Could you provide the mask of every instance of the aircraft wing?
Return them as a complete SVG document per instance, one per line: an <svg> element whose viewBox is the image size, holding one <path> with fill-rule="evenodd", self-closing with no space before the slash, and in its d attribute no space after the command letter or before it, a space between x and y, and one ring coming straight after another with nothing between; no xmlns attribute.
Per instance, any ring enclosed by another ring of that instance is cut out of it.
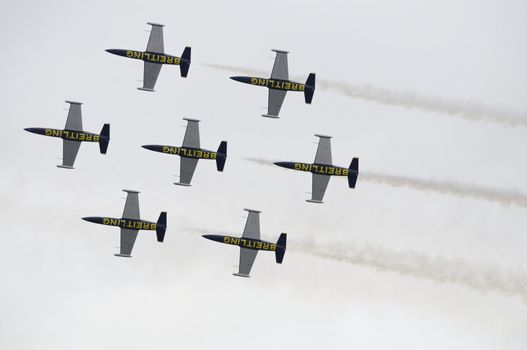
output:
<svg viewBox="0 0 527 350"><path fill-rule="evenodd" d="M243 209L249 212L243 234L242 236L243 238L260 239L260 222L259 217L260 211L249 209Z"/></svg>
<svg viewBox="0 0 527 350"><path fill-rule="evenodd" d="M144 62L144 68L143 87L137 89L149 91L154 91L154 88L159 74L162 66L162 64L155 63L149 62Z"/></svg>
<svg viewBox="0 0 527 350"><path fill-rule="evenodd" d="M126 192L127 192L127 196L122 218L131 219L140 219L140 215L139 204L138 196L139 192L130 190L122 190Z"/></svg>
<svg viewBox="0 0 527 350"><path fill-rule="evenodd" d="M330 165L332 164L331 145L331 141L330 143L331 136L321 135L316 135L314 136L320 137L314 163Z"/></svg>
<svg viewBox="0 0 527 350"><path fill-rule="evenodd" d="M180 183L178 184L185 185L190 185L191 180L192 178L199 159L193 158L180 157Z"/></svg>
<svg viewBox="0 0 527 350"><path fill-rule="evenodd" d="M279 90L269 89L268 107L268 111L267 115L263 115L264 117L277 118L283 102L285 98L287 91L285 90Z"/></svg>
<svg viewBox="0 0 527 350"><path fill-rule="evenodd" d="M134 229L127 229L121 228L120 237L120 253L114 255L118 256L127 257L131 257L131 253L136 240L137 234L138 234L138 230Z"/></svg>
<svg viewBox="0 0 527 350"><path fill-rule="evenodd" d="M184 147L199 148L200 148L199 124L199 120L186 118L182 118L188 121L185 134L182 146Z"/></svg>
<svg viewBox="0 0 527 350"><path fill-rule="evenodd" d="M239 272L234 274L234 275L242 277L248 277L255 259L257 255L258 251L256 250L249 249L245 248L240 248L240 253Z"/></svg>
<svg viewBox="0 0 527 350"><path fill-rule="evenodd" d="M276 54L275 60L271 76L271 79L276 79L287 80L289 79L288 70L288 61L287 56L288 52L286 51L276 50L272 50L277 53Z"/></svg>
<svg viewBox="0 0 527 350"><path fill-rule="evenodd" d="M83 103L71 101L65 101L70 104L69 110L65 127L65 129L70 130L82 131L83 129L82 125L81 104Z"/></svg>
<svg viewBox="0 0 527 350"><path fill-rule="evenodd" d="M164 53L163 30L163 25L149 22L148 24L152 26L148 43L146 51L160 53Z"/></svg>
<svg viewBox="0 0 527 350"><path fill-rule="evenodd" d="M313 174L312 181L312 198L306 201L310 202L319 203L323 203L322 201L328 184L331 176L319 174Z"/></svg>
<svg viewBox="0 0 527 350"><path fill-rule="evenodd" d="M57 167L72 169L81 144L81 142L77 141L67 140L63 140L63 164Z"/></svg>

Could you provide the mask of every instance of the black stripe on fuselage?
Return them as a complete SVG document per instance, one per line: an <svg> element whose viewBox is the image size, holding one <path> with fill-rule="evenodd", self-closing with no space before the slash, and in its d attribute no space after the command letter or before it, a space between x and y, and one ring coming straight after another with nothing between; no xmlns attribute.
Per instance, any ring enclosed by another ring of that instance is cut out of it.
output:
<svg viewBox="0 0 527 350"><path fill-rule="evenodd" d="M277 247L276 243L272 243L256 239L247 238L241 237L237 237L222 235L204 235L203 237L211 240L226 244L238 246L242 248L250 249L255 250L276 251Z"/></svg>
<svg viewBox="0 0 527 350"><path fill-rule="evenodd" d="M241 77L231 77L231 79L244 83L252 85L260 86L270 88L268 89L291 91L298 91L303 92L306 86L303 84L287 80L275 79L270 79L255 77Z"/></svg>
<svg viewBox="0 0 527 350"><path fill-rule="evenodd" d="M134 219L119 218L101 217L85 217L84 220L95 223L110 226L114 226L119 227L124 229L141 230L157 230L157 224L149 221Z"/></svg>
<svg viewBox="0 0 527 350"><path fill-rule="evenodd" d="M350 169L330 165L320 164L315 163L311 164L310 163L290 162L277 162L273 164L275 164L282 167L294 170L310 172L314 174L318 174L334 176L348 176L350 172Z"/></svg>
<svg viewBox="0 0 527 350"><path fill-rule="evenodd" d="M120 56L129 58L143 60L141 61L160 64L179 65L181 60L180 58L175 56L169 55L163 53L159 53L146 51L127 50L119 49L108 49L107 52Z"/></svg>
<svg viewBox="0 0 527 350"><path fill-rule="evenodd" d="M70 130L65 129L63 130L58 129L42 128L26 128L25 130L29 132L46 136L55 137L61 138L65 140L77 141L96 142L100 142L101 136L97 134L82 131Z"/></svg>
<svg viewBox="0 0 527 350"><path fill-rule="evenodd" d="M170 146L162 145L145 145L141 147L154 151L168 154L177 155L183 157L189 158L204 159L216 159L219 153L199 148L185 147Z"/></svg>

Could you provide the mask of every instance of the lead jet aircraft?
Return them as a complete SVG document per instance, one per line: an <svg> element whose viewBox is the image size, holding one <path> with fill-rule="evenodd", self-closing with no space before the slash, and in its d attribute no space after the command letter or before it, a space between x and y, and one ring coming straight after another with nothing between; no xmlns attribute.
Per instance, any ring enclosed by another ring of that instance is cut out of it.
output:
<svg viewBox="0 0 527 350"><path fill-rule="evenodd" d="M163 30L164 25L148 22L152 27L146 51L141 51L118 49L107 49L106 51L113 54L134 59L138 59L144 61L144 72L143 87L137 88L141 90L153 92L160 71L163 64L172 65L180 65L181 77L187 77L191 61L191 47L185 47L181 58L164 53Z"/></svg>
<svg viewBox="0 0 527 350"><path fill-rule="evenodd" d="M120 227L120 253L113 255L120 257L131 257L131 253L139 230L155 230L157 235L157 242L163 242L165 234L167 222L167 213L162 211L156 224L155 223L140 219L139 203L138 198L139 191L128 190L124 189L123 191L127 193L125 208L121 218L99 217L85 217L81 219L91 222L104 225Z"/></svg>
<svg viewBox="0 0 527 350"><path fill-rule="evenodd" d="M359 171L359 158L353 158L349 168L345 168L332 165L331 147L330 136L320 135L316 134L315 136L320 137L315 159L313 164L296 162L275 162L276 165L286 168L295 170L311 172L313 174L312 181L312 198L305 201L316 203L323 203L323 198L331 176L347 176L350 189L355 187Z"/></svg>
<svg viewBox="0 0 527 350"><path fill-rule="evenodd" d="M83 131L82 122L81 107L82 103L71 101L64 101L70 104L69 110L65 127L63 130L59 129L43 128L25 128L25 130L29 132L46 136L62 138L63 140L63 165L57 165L58 168L72 169L79 149L82 142L98 142L99 144L101 154L106 154L110 138L110 124L104 124L100 134L96 134Z"/></svg>
<svg viewBox="0 0 527 350"><path fill-rule="evenodd" d="M286 249L287 233L281 233L281 234L276 244L260 240L260 222L259 217L260 211L249 209L243 209L249 212L242 238L223 235L210 235L212 234L203 235L202 237L222 243L239 246L240 248L240 255L239 272L232 275L243 277L248 277L257 254L259 250L270 251L274 251L277 264L282 263Z"/></svg>
<svg viewBox="0 0 527 350"><path fill-rule="evenodd" d="M199 125L200 120L185 118L182 119L188 121L182 147L161 145L143 145L142 147L149 150L174 155L180 155L180 181L174 185L189 186L199 159L210 159L216 161L217 170L221 172L223 171L227 155L227 142L222 140L216 153L215 152L200 148Z"/></svg>
<svg viewBox="0 0 527 350"><path fill-rule="evenodd" d="M294 82L289 80L287 51L277 50L273 49L272 51L276 52L276 57L270 79L247 76L235 76L230 79L248 84L266 87L269 89L268 105L268 113L261 115L264 117L277 118L287 91L293 91L304 92L305 102L310 105L315 89L315 73L310 73L305 84Z"/></svg>

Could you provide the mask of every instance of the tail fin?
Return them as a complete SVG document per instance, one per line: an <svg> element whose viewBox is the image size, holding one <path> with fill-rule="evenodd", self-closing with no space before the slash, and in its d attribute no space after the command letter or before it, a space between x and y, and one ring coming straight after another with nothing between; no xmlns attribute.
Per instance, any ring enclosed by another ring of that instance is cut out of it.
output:
<svg viewBox="0 0 527 350"><path fill-rule="evenodd" d="M305 103L310 104L312 100L314 94L315 88L315 73L310 73L307 80L305 84L304 92L305 98Z"/></svg>
<svg viewBox="0 0 527 350"><path fill-rule="evenodd" d="M359 172L359 159L357 158L353 158L349 168L348 181L350 189L351 188L355 188L355 187Z"/></svg>
<svg viewBox="0 0 527 350"><path fill-rule="evenodd" d="M159 242L163 242L166 230L167 218L167 213L162 211L157 222L156 232L157 236L157 241Z"/></svg>
<svg viewBox="0 0 527 350"><path fill-rule="evenodd" d="M181 57L180 64L181 77L187 77L188 72L191 62L191 47L185 47L185 48Z"/></svg>
<svg viewBox="0 0 527 350"><path fill-rule="evenodd" d="M102 154L106 154L110 139L110 124L104 124L100 134L99 147L100 145L100 153Z"/></svg>
<svg viewBox="0 0 527 350"><path fill-rule="evenodd" d="M227 141L221 141L220 145L217 151L217 156L216 160L217 170L221 172L223 171L225 163L227 156Z"/></svg>
<svg viewBox="0 0 527 350"><path fill-rule="evenodd" d="M281 264L283 260L286 249L287 238L287 234L282 232L277 242L275 253L276 261L277 263Z"/></svg>

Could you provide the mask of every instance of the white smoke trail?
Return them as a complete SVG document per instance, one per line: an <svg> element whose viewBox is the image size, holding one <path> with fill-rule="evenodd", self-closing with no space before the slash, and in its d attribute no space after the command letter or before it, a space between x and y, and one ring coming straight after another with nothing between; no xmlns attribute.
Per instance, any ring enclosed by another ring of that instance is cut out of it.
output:
<svg viewBox="0 0 527 350"><path fill-rule="evenodd" d="M527 195L516 190L508 190L492 188L451 181L439 180L431 180L400 176L376 173L361 172L359 175L359 181L363 181L397 187L405 187L416 190L423 191L428 191L451 195L455 196L495 202L504 205L514 205L522 207L527 207Z"/></svg>
<svg viewBox="0 0 527 350"><path fill-rule="evenodd" d="M458 285L482 292L496 292L507 295L521 297L527 304L527 272L520 270L508 270L494 264L470 264L461 259L453 260L438 256L429 256L413 251L396 251L377 246L366 245L362 246L350 243L322 243L307 240L300 242L289 242L290 249L294 251L344 263L371 268L379 271L392 272L417 278L430 280L439 283L445 283Z"/></svg>
<svg viewBox="0 0 527 350"><path fill-rule="evenodd" d="M358 182L362 181L394 187L404 187L420 191L433 192L450 195L462 198L469 198L490 201L504 205L515 205L521 207L527 207L527 194L514 190L506 190L486 187L452 181L423 179L411 177L360 171ZM272 166L274 161L261 158L245 157L244 160L250 161L261 165Z"/></svg>
<svg viewBox="0 0 527 350"><path fill-rule="evenodd" d="M408 92L402 92L366 85L363 86L351 84L343 81L336 81L320 79L317 78L317 87L324 90L333 91L352 98L359 98L384 104L420 110L427 112L436 112L462 118L473 122L482 121L500 124L506 126L512 127L521 126L527 126L527 113L508 109L504 107L493 106L474 102L452 99L447 99L435 96L426 96ZM204 64L207 66L216 69L252 75L268 75L269 71L264 71L240 67L215 64Z"/></svg>

